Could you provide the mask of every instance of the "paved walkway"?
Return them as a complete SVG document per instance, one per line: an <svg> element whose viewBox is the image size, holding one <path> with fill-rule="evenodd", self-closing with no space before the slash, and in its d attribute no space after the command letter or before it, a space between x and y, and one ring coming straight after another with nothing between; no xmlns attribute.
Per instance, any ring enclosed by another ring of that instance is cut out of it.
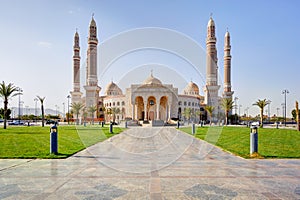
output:
<svg viewBox="0 0 300 200"><path fill-rule="evenodd" d="M131 128L123 133L91 147L67 159L61 160L0 160L0 199L103 199L107 200L116 199L188 199L192 200L197 199L300 199L300 160L285 159L281 160L246 160L232 155L202 141L196 139L173 128Z"/></svg>

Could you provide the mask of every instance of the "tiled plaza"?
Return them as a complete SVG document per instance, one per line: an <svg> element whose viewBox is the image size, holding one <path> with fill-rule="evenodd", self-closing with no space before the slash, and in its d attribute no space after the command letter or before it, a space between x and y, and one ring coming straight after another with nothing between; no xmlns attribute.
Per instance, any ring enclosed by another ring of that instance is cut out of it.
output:
<svg viewBox="0 0 300 200"><path fill-rule="evenodd" d="M192 200L197 199L300 199L300 160L294 159L282 159L278 160L268 159L251 159L247 160L230 154L205 142L194 138L173 128L152 128L131 128L116 136L86 149L67 159L42 160L38 159L6 159L0 160L0 199L103 199L107 200L116 199L188 199Z"/></svg>

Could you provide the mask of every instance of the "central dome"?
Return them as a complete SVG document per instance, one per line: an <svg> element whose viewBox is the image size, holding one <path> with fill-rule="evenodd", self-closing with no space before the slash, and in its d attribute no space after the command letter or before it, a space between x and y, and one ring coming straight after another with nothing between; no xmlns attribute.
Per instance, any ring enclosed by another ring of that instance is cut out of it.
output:
<svg viewBox="0 0 300 200"><path fill-rule="evenodd" d="M151 75L142 83L145 85L162 85L162 82L158 79L154 77L153 78L152 72Z"/></svg>
<svg viewBox="0 0 300 200"><path fill-rule="evenodd" d="M115 84L112 80L107 86L106 88L105 95L109 96L122 95L122 90L116 85L118 84Z"/></svg>
<svg viewBox="0 0 300 200"><path fill-rule="evenodd" d="M190 81L186 87L185 86L184 93L186 95L199 95L199 87L195 83L191 81L191 83Z"/></svg>

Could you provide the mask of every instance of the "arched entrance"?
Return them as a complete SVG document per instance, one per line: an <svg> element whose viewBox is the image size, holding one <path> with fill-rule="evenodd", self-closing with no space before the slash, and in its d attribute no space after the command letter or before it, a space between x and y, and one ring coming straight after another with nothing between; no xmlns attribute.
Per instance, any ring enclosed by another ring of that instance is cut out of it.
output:
<svg viewBox="0 0 300 200"><path fill-rule="evenodd" d="M160 104L159 115L159 119L166 121L168 120L168 100L167 96L162 96L160 99Z"/></svg>
<svg viewBox="0 0 300 200"><path fill-rule="evenodd" d="M157 99L153 96L149 96L151 97L148 97L147 104L147 110L148 112L147 119L152 121L153 119L154 121L157 114L156 111L156 109L155 109L157 105L156 100Z"/></svg>
<svg viewBox="0 0 300 200"><path fill-rule="evenodd" d="M136 112L136 118L139 120L144 120L144 104L143 97L141 96L139 96L135 98L135 104L137 109Z"/></svg>

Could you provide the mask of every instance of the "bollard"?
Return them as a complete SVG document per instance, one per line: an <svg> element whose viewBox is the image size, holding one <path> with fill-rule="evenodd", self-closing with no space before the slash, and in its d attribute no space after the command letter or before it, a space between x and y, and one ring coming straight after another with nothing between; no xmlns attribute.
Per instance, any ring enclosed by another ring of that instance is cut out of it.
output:
<svg viewBox="0 0 300 200"><path fill-rule="evenodd" d="M177 124L177 129L181 128L180 127L180 123L178 119Z"/></svg>
<svg viewBox="0 0 300 200"><path fill-rule="evenodd" d="M257 126L251 126L250 131L250 155L254 153L257 153L258 151L258 130Z"/></svg>
<svg viewBox="0 0 300 200"><path fill-rule="evenodd" d="M58 150L57 134L58 133L57 130L57 126L55 125L51 127L50 132L50 154L57 154Z"/></svg>
<svg viewBox="0 0 300 200"><path fill-rule="evenodd" d="M109 128L109 133L113 133L113 124L111 122Z"/></svg>
<svg viewBox="0 0 300 200"><path fill-rule="evenodd" d="M101 127L104 127L104 121L101 122Z"/></svg>
<svg viewBox="0 0 300 200"><path fill-rule="evenodd" d="M192 133L194 136L195 132L195 125L196 124L192 123Z"/></svg>
<svg viewBox="0 0 300 200"><path fill-rule="evenodd" d="M125 128L128 128L128 125L126 120L125 123Z"/></svg>

